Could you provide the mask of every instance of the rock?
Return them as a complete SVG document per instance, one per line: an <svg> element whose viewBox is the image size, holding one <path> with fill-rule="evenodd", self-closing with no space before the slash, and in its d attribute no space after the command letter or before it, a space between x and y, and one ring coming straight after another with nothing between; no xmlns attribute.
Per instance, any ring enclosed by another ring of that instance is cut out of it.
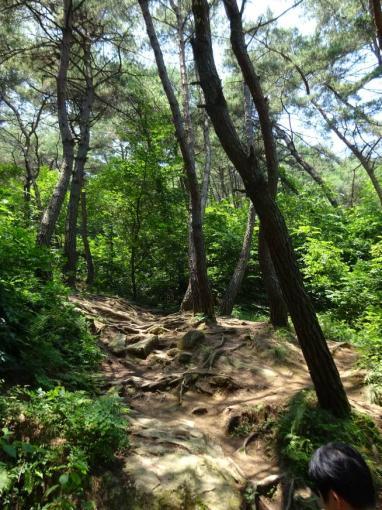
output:
<svg viewBox="0 0 382 510"><path fill-rule="evenodd" d="M153 325L155 326L152 326L146 331L151 334L160 335L168 331L167 329L162 326L158 325Z"/></svg>
<svg viewBox="0 0 382 510"><path fill-rule="evenodd" d="M126 336L126 343L129 344L134 344L140 341L141 340L146 338L145 335L141 334L134 334Z"/></svg>
<svg viewBox="0 0 382 510"><path fill-rule="evenodd" d="M107 325L95 319L93 319L93 328L95 333L97 334L101 332L106 326Z"/></svg>
<svg viewBox="0 0 382 510"><path fill-rule="evenodd" d="M128 345L125 350L127 354L130 354L140 358L144 359L155 349L158 344L158 335L150 335L142 340L141 340L136 343Z"/></svg>
<svg viewBox="0 0 382 510"><path fill-rule="evenodd" d="M171 358L173 358L179 353L179 349L176 347L174 348L172 348L167 351L167 355Z"/></svg>
<svg viewBox="0 0 382 510"><path fill-rule="evenodd" d="M126 350L126 335L119 333L118 332L108 343L108 347L111 352L117 356L122 356L125 354Z"/></svg>
<svg viewBox="0 0 382 510"><path fill-rule="evenodd" d="M189 350L195 348L197 344L201 343L201 341L205 338L205 334L201 331L194 329L189 331L179 340L178 344L178 348L181 350Z"/></svg>
<svg viewBox="0 0 382 510"><path fill-rule="evenodd" d="M208 409L204 407L196 407L190 412L195 415L204 415L208 413Z"/></svg>
<svg viewBox="0 0 382 510"><path fill-rule="evenodd" d="M231 459L225 455L221 446L202 433L196 430L193 421L184 420L180 423L167 424L158 419L137 417L131 420L131 451L125 462L125 472L134 483L140 498L151 498L145 505L134 507L132 509L169 510L238 510L243 507L242 488L246 480ZM123 506L121 508L131 508Z"/></svg>
<svg viewBox="0 0 382 510"><path fill-rule="evenodd" d="M181 351L183 352L180 352L177 358L179 362L183 364L187 364L191 362L193 354L191 352L185 351Z"/></svg>

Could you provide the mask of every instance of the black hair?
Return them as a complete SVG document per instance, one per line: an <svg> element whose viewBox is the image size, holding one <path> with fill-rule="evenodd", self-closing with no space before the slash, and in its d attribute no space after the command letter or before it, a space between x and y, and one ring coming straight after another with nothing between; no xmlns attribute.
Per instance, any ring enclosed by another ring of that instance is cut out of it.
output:
<svg viewBox="0 0 382 510"><path fill-rule="evenodd" d="M315 451L310 461L309 468L309 476L315 489L319 491L325 501L327 502L330 490L334 491L348 503L356 509L371 509L375 508L376 502L376 494L371 474L369 469L366 463L358 451L348 445L340 443L328 443Z"/></svg>

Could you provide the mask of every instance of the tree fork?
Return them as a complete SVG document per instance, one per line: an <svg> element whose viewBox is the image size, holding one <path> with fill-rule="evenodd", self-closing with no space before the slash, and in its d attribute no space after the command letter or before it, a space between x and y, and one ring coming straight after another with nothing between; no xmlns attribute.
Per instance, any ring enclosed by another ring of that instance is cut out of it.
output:
<svg viewBox="0 0 382 510"><path fill-rule="evenodd" d="M69 123L66 101L67 91L67 76L69 67L71 48L73 40L73 30L72 26L73 18L73 9L72 0L64 0L64 24L62 28L62 36L60 52L60 61L57 79L57 102L58 120L63 148L63 155L64 161L60 176L47 207L44 212L41 220L40 227L37 237L37 244L42 245L49 246L51 242L54 231L69 184L73 166L74 156L74 142Z"/></svg>

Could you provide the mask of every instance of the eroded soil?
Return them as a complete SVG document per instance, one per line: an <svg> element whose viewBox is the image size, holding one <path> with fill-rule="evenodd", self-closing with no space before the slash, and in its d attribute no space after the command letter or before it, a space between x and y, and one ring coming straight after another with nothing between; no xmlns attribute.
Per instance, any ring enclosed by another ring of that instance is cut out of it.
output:
<svg viewBox="0 0 382 510"><path fill-rule="evenodd" d="M72 301L90 318L107 354L103 366L106 387L116 389L126 400L130 409L130 424L131 448L124 468L127 475L134 482L138 495L136 505L127 502L125 508L234 510L244 508L318 508L308 490L291 496L290 487L283 477L283 472L267 443L253 433L249 417L259 413L272 414L300 389L312 386L301 351L293 337L278 334L267 324L220 317L216 324L205 324L186 314L160 315L138 307L134 307L124 300L98 297L86 298L73 297ZM357 355L350 345L328 342L333 354L352 405L374 417L382 425L382 409L369 403L363 381L364 375L355 365ZM272 497L253 500L255 486L276 489ZM195 330L192 334L194 345L189 348L182 339L189 330Z"/></svg>

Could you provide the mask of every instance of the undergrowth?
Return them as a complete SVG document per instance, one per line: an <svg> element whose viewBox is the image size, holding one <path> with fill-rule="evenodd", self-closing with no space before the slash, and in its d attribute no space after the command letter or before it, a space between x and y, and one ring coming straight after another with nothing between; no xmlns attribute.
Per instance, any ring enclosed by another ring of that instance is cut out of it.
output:
<svg viewBox="0 0 382 510"><path fill-rule="evenodd" d="M68 301L68 291L58 278L54 255L36 246L34 232L21 226L9 215L1 218L0 223L0 376L10 383L38 385L44 388L51 388L58 384L64 384L67 388L82 389L86 386L90 389L92 383L90 375L96 369L101 357L100 351L95 340L89 332L84 318ZM49 281L43 281L35 275L42 272L51 273L52 277Z"/></svg>
<svg viewBox="0 0 382 510"><path fill-rule="evenodd" d="M368 384L370 401L378 405L382 405L382 309L366 309L361 320L354 325L349 325L346 321L337 319L333 313L327 313L319 315L321 326L327 339L338 341L345 341L350 343L356 347L360 353L359 366L367 370L367 375L365 381Z"/></svg>
<svg viewBox="0 0 382 510"><path fill-rule="evenodd" d="M49 251L36 247L34 230L23 227L17 218L0 202L0 320L0 375L2 382L0 386L0 507L5 510L87 510L95 507L89 494L91 476L96 470L113 464L116 452L127 446L127 423L125 410L119 398L111 395L97 396L101 352L94 337L90 333L85 319L68 301L68 291L59 279L60 261L53 250ZM48 280L40 278L40 274L51 275Z"/></svg>
<svg viewBox="0 0 382 510"><path fill-rule="evenodd" d="M0 398L1 433L0 438L0 496L4 510L18 509L39 510L47 510L58 509L67 510L95 508L87 493L91 474L101 467L113 461L115 452L127 446L127 436L125 410L117 396L109 395L93 398L82 391L70 392L61 387L45 392L41 390L34 391L19 387L15 387Z"/></svg>
<svg viewBox="0 0 382 510"><path fill-rule="evenodd" d="M304 390L295 395L281 414L276 424L276 441L278 453L281 461L285 466L291 476L298 482L310 485L307 477L309 461L314 450L323 444L333 441L347 443L359 450L369 464L378 485L382 483L382 437L378 429L370 417L353 410L351 416L345 419L337 419L330 413L318 407L316 398L313 392Z"/></svg>

